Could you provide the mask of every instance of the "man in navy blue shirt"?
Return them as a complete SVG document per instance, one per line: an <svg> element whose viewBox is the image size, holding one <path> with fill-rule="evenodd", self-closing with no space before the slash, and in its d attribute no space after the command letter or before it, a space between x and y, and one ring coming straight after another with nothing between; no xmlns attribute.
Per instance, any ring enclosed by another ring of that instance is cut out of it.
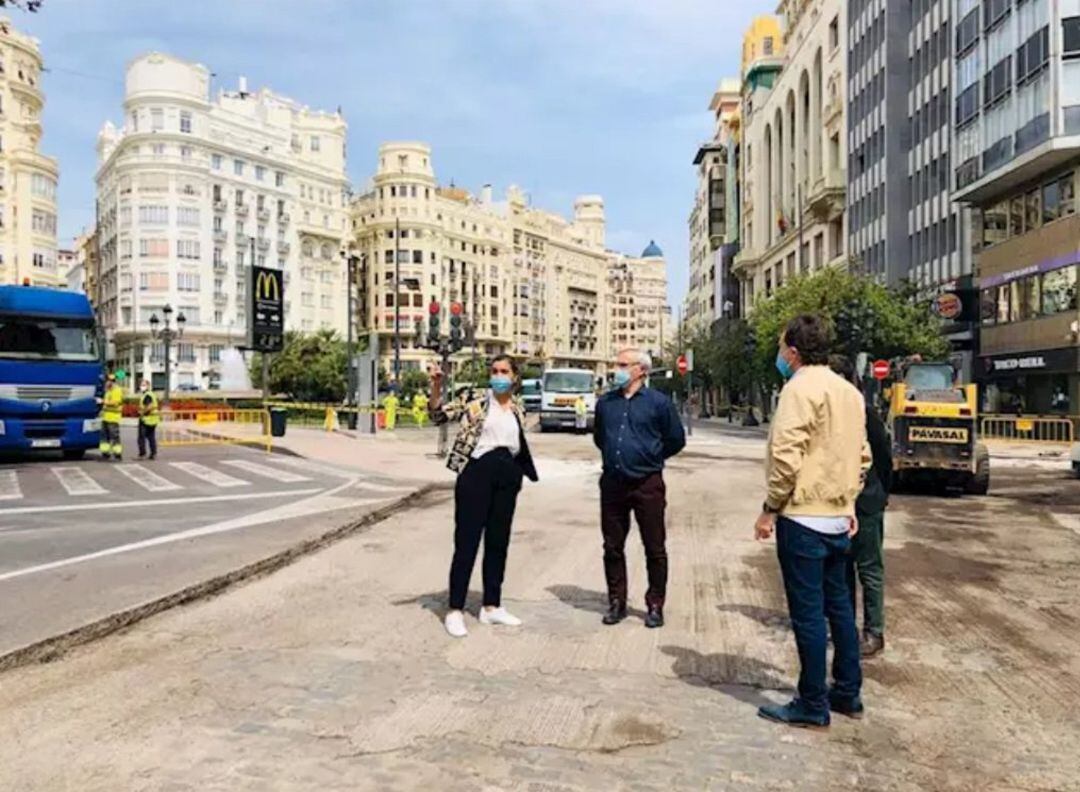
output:
<svg viewBox="0 0 1080 792"><path fill-rule="evenodd" d="M662 627L668 567L665 524L666 490L662 474L665 460L679 452L685 445L684 428L672 402L664 393L645 387L652 358L639 349L623 349L617 357L613 389L597 401L594 426L594 442L602 453L603 471L600 482L601 504L601 523L604 545L604 562L610 607L603 619L604 624L613 625L623 621L627 612L627 579L625 548L632 512L638 524L645 549L649 586L646 596L647 615L644 623L651 628Z"/></svg>

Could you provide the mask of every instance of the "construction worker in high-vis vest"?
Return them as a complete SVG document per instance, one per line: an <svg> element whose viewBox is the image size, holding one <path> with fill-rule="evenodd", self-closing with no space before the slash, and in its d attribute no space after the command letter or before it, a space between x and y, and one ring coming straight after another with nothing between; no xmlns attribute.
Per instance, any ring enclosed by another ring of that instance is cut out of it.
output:
<svg viewBox="0 0 1080 792"><path fill-rule="evenodd" d="M391 390L389 394L384 398L383 403L385 422L385 429L392 430L396 427L397 414L400 403L395 391Z"/></svg>
<svg viewBox="0 0 1080 792"><path fill-rule="evenodd" d="M413 396L412 403L412 412L414 420L417 426L422 427L426 424L428 405L428 398L423 392L418 392Z"/></svg>
<svg viewBox="0 0 1080 792"><path fill-rule="evenodd" d="M146 458L147 446L149 446L149 459L156 459L157 452L156 429L160 422L159 404L156 396L150 388L150 383L145 379L141 382L139 397L138 453L139 459Z"/></svg>
<svg viewBox="0 0 1080 792"><path fill-rule="evenodd" d="M114 373L109 373L106 380L106 385L102 401L101 420L102 425L99 449L106 459L114 458L118 460L122 459L122 449L120 433L120 424L122 416L124 393Z"/></svg>

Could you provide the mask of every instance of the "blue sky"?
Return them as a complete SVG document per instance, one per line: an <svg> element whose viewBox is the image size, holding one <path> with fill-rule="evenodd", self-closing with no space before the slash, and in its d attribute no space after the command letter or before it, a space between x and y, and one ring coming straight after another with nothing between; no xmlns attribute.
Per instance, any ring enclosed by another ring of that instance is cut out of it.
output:
<svg viewBox="0 0 1080 792"><path fill-rule="evenodd" d="M609 247L637 254L654 237L668 255L671 303L677 308L687 285L688 216L695 186L691 161L698 143L712 134L707 102L721 77L738 73L741 35L751 17L775 6L773 2L718 0L206 0L46 0L39 15L9 11L16 26L40 38L47 67L44 152L60 158L60 229L62 245L93 220L96 134L106 119L121 120L124 64L143 51L159 50L207 65L216 75L214 87L235 87L239 75L246 75L252 88L266 86L318 109L342 107L349 125L349 176L359 186L370 176L379 143L393 138L430 142L439 179L475 190L490 181L499 195L511 183L522 185L538 206L570 214L574 195L600 192L606 199Z"/></svg>

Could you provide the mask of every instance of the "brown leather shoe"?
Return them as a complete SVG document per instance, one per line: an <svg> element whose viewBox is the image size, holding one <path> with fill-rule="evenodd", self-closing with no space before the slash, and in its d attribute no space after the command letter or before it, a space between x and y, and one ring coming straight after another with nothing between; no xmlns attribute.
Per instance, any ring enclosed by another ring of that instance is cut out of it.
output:
<svg viewBox="0 0 1080 792"><path fill-rule="evenodd" d="M879 635L873 632L865 631L860 644L860 654L863 659L869 659L881 653L884 649L885 644L883 635Z"/></svg>

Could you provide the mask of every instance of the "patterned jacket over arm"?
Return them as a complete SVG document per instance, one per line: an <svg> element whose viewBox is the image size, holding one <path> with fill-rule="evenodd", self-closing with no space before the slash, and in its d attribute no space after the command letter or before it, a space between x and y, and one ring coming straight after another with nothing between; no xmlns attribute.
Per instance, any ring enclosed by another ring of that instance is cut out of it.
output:
<svg viewBox="0 0 1080 792"><path fill-rule="evenodd" d="M439 425L457 421L459 426L447 459L447 467L459 475L464 470L478 444L490 406L489 396L487 392L469 391L445 405L431 409L431 417L434 424ZM512 408L519 427L520 450L516 460L526 477L536 482L538 478L524 432L525 418L521 403L515 398Z"/></svg>

